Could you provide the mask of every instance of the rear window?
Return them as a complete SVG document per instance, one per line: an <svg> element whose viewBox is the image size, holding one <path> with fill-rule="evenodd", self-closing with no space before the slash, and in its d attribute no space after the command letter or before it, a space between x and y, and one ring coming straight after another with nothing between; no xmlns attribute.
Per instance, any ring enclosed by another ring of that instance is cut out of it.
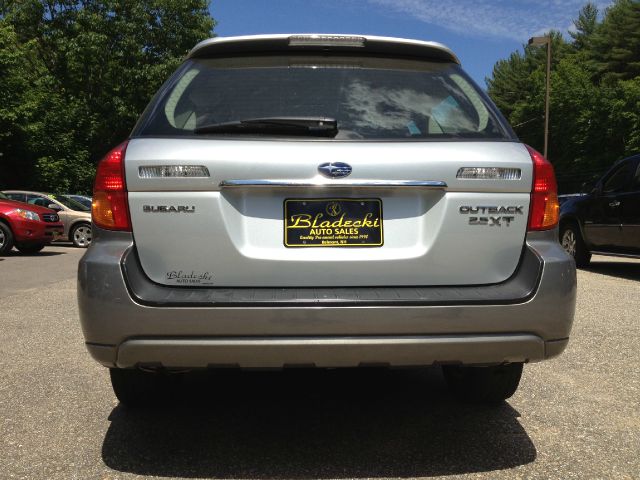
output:
<svg viewBox="0 0 640 480"><path fill-rule="evenodd" d="M196 59L187 61L172 78L146 111L133 134L137 136L191 136L195 128L218 123L273 117L327 117L337 119L339 132L335 140L382 140L501 139L511 139L500 118L487 99L456 64L413 60L374 58L279 56L275 57ZM220 137L238 135L226 133Z"/></svg>

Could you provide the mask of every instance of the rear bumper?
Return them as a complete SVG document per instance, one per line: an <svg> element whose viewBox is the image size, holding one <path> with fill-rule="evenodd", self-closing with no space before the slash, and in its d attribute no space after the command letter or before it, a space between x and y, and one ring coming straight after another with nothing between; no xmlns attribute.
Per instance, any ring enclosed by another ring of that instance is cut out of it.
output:
<svg viewBox="0 0 640 480"><path fill-rule="evenodd" d="M416 366L437 363L487 364L493 363L539 361L560 354L567 344L574 313L576 289L575 265L559 245L555 231L529 234L521 265L511 279L498 285L478 287L311 289L189 289L158 286L147 279L136 266L130 234L101 231L95 227L94 242L80 262L78 274L78 296L81 321L88 349L94 358L105 366L131 367L139 365L191 368L218 366L262 367L311 366L331 367L366 365Z"/></svg>
<svg viewBox="0 0 640 480"><path fill-rule="evenodd" d="M417 366L448 362L471 364L525 362L544 359L564 349L568 340L546 342L534 335L506 335L409 336L391 337L350 337L332 338L310 337L168 339L133 339L125 341L119 346L115 363L120 368L134 367L142 363L152 366L161 364L176 368L227 368L231 367L250 368L317 367L400 366ZM89 345L89 349L94 355L98 353L96 347Z"/></svg>

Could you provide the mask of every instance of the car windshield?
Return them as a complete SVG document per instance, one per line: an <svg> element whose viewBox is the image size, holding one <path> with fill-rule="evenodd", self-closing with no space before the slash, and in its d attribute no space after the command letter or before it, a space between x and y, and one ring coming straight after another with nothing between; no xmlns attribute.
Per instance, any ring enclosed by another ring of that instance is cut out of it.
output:
<svg viewBox="0 0 640 480"><path fill-rule="evenodd" d="M197 133L220 136L256 134L277 135L271 128L256 132L256 128L207 130L206 126L253 119L328 118L337 120L337 140L388 140L511 139L511 135L501 122L501 118L485 95L478 89L457 64L431 61L365 57L270 56L234 58L196 59L187 61L168 83L148 109L134 132L133 136L188 136Z"/></svg>
<svg viewBox="0 0 640 480"><path fill-rule="evenodd" d="M66 194L65 196L89 208L91 208L92 203L92 199L89 197L84 196L80 195Z"/></svg>
<svg viewBox="0 0 640 480"><path fill-rule="evenodd" d="M86 212L90 211L90 209L84 205L70 198L65 195L49 195L53 198L68 208L73 209L71 210Z"/></svg>
<svg viewBox="0 0 640 480"><path fill-rule="evenodd" d="M1 192L0 193L0 199L4 199L8 200L10 198L8 197L4 194Z"/></svg>

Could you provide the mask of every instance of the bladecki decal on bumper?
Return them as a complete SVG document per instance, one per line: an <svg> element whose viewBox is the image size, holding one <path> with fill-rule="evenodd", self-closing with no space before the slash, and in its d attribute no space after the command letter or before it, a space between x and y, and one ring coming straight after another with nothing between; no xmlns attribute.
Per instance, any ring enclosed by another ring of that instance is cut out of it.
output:
<svg viewBox="0 0 640 480"><path fill-rule="evenodd" d="M168 283L189 285L213 285L213 275L209 272L200 272L192 271L175 270L166 273L166 280Z"/></svg>
<svg viewBox="0 0 640 480"><path fill-rule="evenodd" d="M517 215L524 215L524 206L461 206L458 213L465 215L469 215L469 225L508 226L514 221Z"/></svg>

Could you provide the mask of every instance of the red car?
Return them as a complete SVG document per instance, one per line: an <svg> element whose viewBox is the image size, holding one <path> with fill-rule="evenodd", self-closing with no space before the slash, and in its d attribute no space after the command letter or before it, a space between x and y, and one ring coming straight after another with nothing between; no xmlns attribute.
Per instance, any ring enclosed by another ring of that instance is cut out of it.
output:
<svg viewBox="0 0 640 480"><path fill-rule="evenodd" d="M6 255L14 246L22 253L34 253L39 251L54 240L63 235L63 225L55 211L42 207L8 199L4 194L0 193L0 255Z"/></svg>

